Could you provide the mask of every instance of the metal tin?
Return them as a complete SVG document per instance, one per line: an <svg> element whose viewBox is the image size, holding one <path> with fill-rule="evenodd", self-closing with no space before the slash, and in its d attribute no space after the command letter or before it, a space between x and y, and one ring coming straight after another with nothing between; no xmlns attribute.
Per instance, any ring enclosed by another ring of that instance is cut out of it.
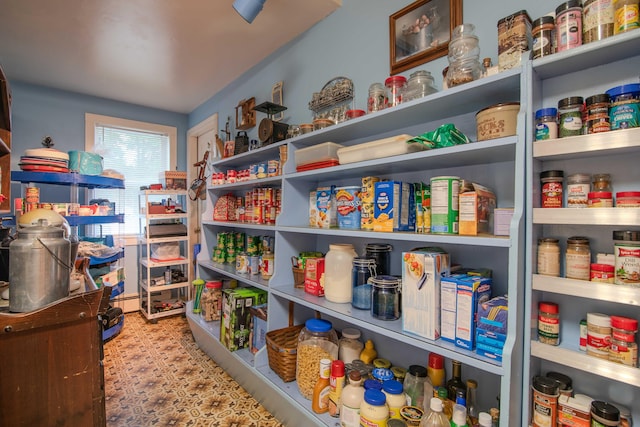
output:
<svg viewBox="0 0 640 427"><path fill-rule="evenodd" d="M577 47L582 45L582 8L580 0L569 0L556 8L556 48L558 52Z"/></svg>
<svg viewBox="0 0 640 427"><path fill-rule="evenodd" d="M585 44L603 39L614 35L614 9L612 0L585 0L583 3L583 44Z"/></svg>
<svg viewBox="0 0 640 427"><path fill-rule="evenodd" d="M501 103L489 106L481 110L476 114L477 140L480 141L516 135L517 120L517 116L520 109L520 102L509 102L507 103Z"/></svg>
<svg viewBox="0 0 640 427"><path fill-rule="evenodd" d="M532 28L532 22L526 10L521 10L499 20L497 24L498 32L498 63L499 71L513 68L520 65L521 61L521 55L530 49L532 36L531 34Z"/></svg>
<svg viewBox="0 0 640 427"><path fill-rule="evenodd" d="M613 232L615 263L615 284L640 286L640 231L629 231L622 230Z"/></svg>
<svg viewBox="0 0 640 427"><path fill-rule="evenodd" d="M249 272L251 275L255 275L259 274L260 270L260 257L256 255L250 255L249 258Z"/></svg>

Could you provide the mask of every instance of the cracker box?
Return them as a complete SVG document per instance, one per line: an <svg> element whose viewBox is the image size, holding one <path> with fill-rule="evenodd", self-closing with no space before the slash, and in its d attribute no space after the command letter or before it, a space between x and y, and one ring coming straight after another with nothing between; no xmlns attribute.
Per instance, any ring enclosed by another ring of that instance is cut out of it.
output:
<svg viewBox="0 0 640 427"><path fill-rule="evenodd" d="M413 184L394 181L383 181L375 184L373 230L382 232L405 231L415 231L415 202L413 194Z"/></svg>
<svg viewBox="0 0 640 427"><path fill-rule="evenodd" d="M261 304L249 308L252 316L251 345L250 349L253 354L257 353L266 344L267 322L267 304Z"/></svg>
<svg viewBox="0 0 640 427"><path fill-rule="evenodd" d="M480 304L490 299L492 279L475 276L464 276L455 278L457 283L456 308L456 336L455 345L472 351L475 347L475 329L477 318L478 308Z"/></svg>
<svg viewBox="0 0 640 427"><path fill-rule="evenodd" d="M310 193L310 226L318 228L337 228L337 213L335 197L335 190L334 185L330 187L320 187L315 192L315 204L313 195Z"/></svg>
<svg viewBox="0 0 640 427"><path fill-rule="evenodd" d="M324 296L324 258L307 258L305 265L305 271L304 288L305 292L309 293L316 296Z"/></svg>
<svg viewBox="0 0 640 427"><path fill-rule="evenodd" d="M441 339L450 342L455 342L455 337L457 301L457 282L456 277L464 276L461 274L453 274L455 275L443 276L440 281L441 288L440 293L441 328Z"/></svg>
<svg viewBox="0 0 640 427"><path fill-rule="evenodd" d="M223 345L231 351L249 347L252 320L250 306L265 304L267 300L267 292L256 288L250 287L246 288L223 289L222 308L222 316L220 324L220 340Z"/></svg>
<svg viewBox="0 0 640 427"><path fill-rule="evenodd" d="M428 251L419 251L403 252L402 281L402 322L403 330L431 340L436 340L440 338L440 283L442 275L449 273L449 255L444 253L426 250Z"/></svg>
<svg viewBox="0 0 640 427"><path fill-rule="evenodd" d="M470 191L463 191L459 196L459 235L475 235L483 233L493 233L493 220L494 210L496 206L496 197L492 191L485 187L474 183L470 183L465 190L470 189Z"/></svg>
<svg viewBox="0 0 640 427"><path fill-rule="evenodd" d="M187 171L164 171L163 175L160 179L163 181L164 189L171 190L187 190Z"/></svg>

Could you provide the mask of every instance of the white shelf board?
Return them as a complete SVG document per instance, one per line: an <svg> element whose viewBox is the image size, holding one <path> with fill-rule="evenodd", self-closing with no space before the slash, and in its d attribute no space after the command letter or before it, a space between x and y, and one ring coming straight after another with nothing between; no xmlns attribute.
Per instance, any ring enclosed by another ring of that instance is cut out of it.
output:
<svg viewBox="0 0 640 427"><path fill-rule="evenodd" d="M185 312L185 308L183 305L183 307L176 309L169 310L148 314L145 308L140 310L148 320L156 319L169 316L180 314Z"/></svg>
<svg viewBox="0 0 640 427"><path fill-rule="evenodd" d="M640 223L640 209L632 208L612 208L533 208L533 224L540 224L595 225L617 225L621 226L625 225L634 226Z"/></svg>
<svg viewBox="0 0 640 427"><path fill-rule="evenodd" d="M184 265L189 264L189 260L186 258L177 259L169 261L152 261L147 258L141 258L140 263L145 267L162 267L178 265Z"/></svg>
<svg viewBox="0 0 640 427"><path fill-rule="evenodd" d="M535 141L533 144L533 157L539 160L562 159L570 159L590 157L598 157L607 154L622 154L636 152L640 146L640 128L631 128L593 134L568 137L549 140Z"/></svg>
<svg viewBox="0 0 640 427"><path fill-rule="evenodd" d="M185 213L171 213L167 214L151 214L147 215L147 219L150 220L163 220L182 219L186 218L189 216Z"/></svg>
<svg viewBox="0 0 640 427"><path fill-rule="evenodd" d="M612 362L588 355L584 352L559 346L554 346L541 343L536 340L531 340L531 352L532 356L600 376L606 379L625 383L636 387L640 387L640 369L634 367Z"/></svg>
<svg viewBox="0 0 640 427"><path fill-rule="evenodd" d="M534 274L532 278L532 289L536 291L541 291L577 297L630 305L635 306L640 306L640 288L636 287L580 280Z"/></svg>
<svg viewBox="0 0 640 427"><path fill-rule="evenodd" d="M261 187L267 184L276 185L280 185L282 180L282 174L277 176L269 177L249 180L235 183L227 184L214 185L208 184L207 189L210 190L217 190L221 191L226 190L233 190L252 189L257 187Z"/></svg>
<svg viewBox="0 0 640 427"><path fill-rule="evenodd" d="M287 143L287 140L282 140L265 146L223 159L215 159L211 162L212 166L221 169L230 169L242 167L246 167L253 163L260 163L265 162L265 159L279 159L279 147Z"/></svg>
<svg viewBox="0 0 640 427"><path fill-rule="evenodd" d="M182 282L174 283L166 285L151 285L149 288L144 282L140 282L140 286L144 291L155 292L159 292L165 290L176 289L183 288L189 286L189 282Z"/></svg>
<svg viewBox="0 0 640 427"><path fill-rule="evenodd" d="M198 260L198 265L205 268L225 275L226 276L247 284L261 289L267 291L269 290L269 280L261 278L259 274L258 275L242 274L236 273L235 265L217 263L210 260Z"/></svg>
<svg viewBox="0 0 640 427"><path fill-rule="evenodd" d="M186 196L187 194L187 190L174 190L163 189L159 190L142 190L140 194L150 196L157 195L169 195Z"/></svg>
<svg viewBox="0 0 640 427"><path fill-rule="evenodd" d="M179 241L187 241L189 240L189 236L185 235L183 236L170 236L166 237L148 238L143 237L139 240L141 244L144 244L151 243L149 244L156 243L174 242Z"/></svg>

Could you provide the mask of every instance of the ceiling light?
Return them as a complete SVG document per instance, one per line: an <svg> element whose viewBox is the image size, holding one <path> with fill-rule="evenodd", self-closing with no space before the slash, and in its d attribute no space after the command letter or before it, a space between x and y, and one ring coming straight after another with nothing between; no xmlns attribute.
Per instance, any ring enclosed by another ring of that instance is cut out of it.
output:
<svg viewBox="0 0 640 427"><path fill-rule="evenodd" d="M253 21L260 12L261 11L266 0L234 0L233 7L248 23L252 23Z"/></svg>

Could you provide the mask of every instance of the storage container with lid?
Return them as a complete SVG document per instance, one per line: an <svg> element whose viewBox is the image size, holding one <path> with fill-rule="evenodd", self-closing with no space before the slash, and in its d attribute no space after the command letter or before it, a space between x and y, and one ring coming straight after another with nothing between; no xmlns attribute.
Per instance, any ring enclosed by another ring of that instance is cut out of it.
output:
<svg viewBox="0 0 640 427"><path fill-rule="evenodd" d="M448 55L449 65L446 76L446 83L449 88L481 78L482 72L482 66L479 60L480 50L478 37L475 34L475 27L473 24L465 23L454 28L448 48Z"/></svg>
<svg viewBox="0 0 640 427"><path fill-rule="evenodd" d="M360 426L381 427L386 427L389 416L389 409L386 402L386 397L384 393L379 390L370 389L365 391L364 395L364 399L360 407Z"/></svg>
<svg viewBox="0 0 640 427"><path fill-rule="evenodd" d="M391 379L383 382L383 386L382 391L386 396L386 400L389 408L389 412L390 418L401 419L400 411L402 407L406 405L406 395L403 390L403 384L396 380Z"/></svg>
<svg viewBox="0 0 640 427"><path fill-rule="evenodd" d="M374 83L370 85L368 92L367 110L369 114L370 113L382 110L386 108L386 91L384 86L380 83Z"/></svg>
<svg viewBox="0 0 640 427"><path fill-rule="evenodd" d="M544 108L536 111L535 118L536 125L535 128L535 140L557 139L558 135L557 112L557 108Z"/></svg>
<svg viewBox="0 0 640 427"><path fill-rule="evenodd" d="M376 275L387 275L391 274L390 267L390 254L393 248L391 244L382 244L368 243L365 247L365 253L367 258L372 258L375 260L376 270Z"/></svg>
<svg viewBox="0 0 640 427"><path fill-rule="evenodd" d="M553 38L555 34L555 20L553 16L546 15L537 19L532 22L532 53L533 51L532 59L536 59L545 56L547 56L554 53L555 49L554 50L555 41Z"/></svg>
<svg viewBox="0 0 640 427"><path fill-rule="evenodd" d="M296 369L296 380L301 395L307 399L311 399L314 387L316 383L320 366L320 360L325 359L334 360L338 359L338 339L336 331L334 330L331 322L323 319L310 319L307 320L298 337Z"/></svg>
<svg viewBox="0 0 640 427"><path fill-rule="evenodd" d="M361 333L358 329L352 328L344 328L342 331L342 336L339 341L339 359L346 363L350 363L359 358L360 354L364 348L364 344L360 339Z"/></svg>
<svg viewBox="0 0 640 427"><path fill-rule="evenodd" d="M222 304L222 280L213 280L211 281L207 281L201 297L201 307L202 309L201 314L204 321L213 321L220 320Z"/></svg>
<svg viewBox="0 0 640 427"><path fill-rule="evenodd" d="M393 107L399 105L403 102L405 93L407 80L404 76L397 75L389 77L385 80L386 94L386 103L387 107Z"/></svg>
<svg viewBox="0 0 640 427"><path fill-rule="evenodd" d="M614 34L614 9L612 0L583 0L583 45L592 42L602 40Z"/></svg>
<svg viewBox="0 0 640 427"><path fill-rule="evenodd" d="M358 256L352 244L337 244L330 244L329 249L325 256L324 292L326 300L336 303L350 303L352 300L352 277L353 259Z"/></svg>
<svg viewBox="0 0 640 427"><path fill-rule="evenodd" d="M617 407L609 403L602 401L596 401L594 400L591 404L591 415L592 419L591 426L618 426L620 421L620 412Z"/></svg>
<svg viewBox="0 0 640 427"><path fill-rule="evenodd" d="M367 257L357 257L352 260L353 265L352 270L352 304L353 308L369 310L371 306L371 285L368 278L376 276L376 263L375 259Z"/></svg>
<svg viewBox="0 0 640 427"><path fill-rule="evenodd" d="M609 112L611 123L611 130L634 128L640 126L640 84L635 83L618 86L607 90L606 93L610 98L611 102Z"/></svg>
<svg viewBox="0 0 640 427"><path fill-rule="evenodd" d="M433 77L429 71L419 70L411 74L407 82L404 100L407 101L420 98L431 94L437 92L435 86Z"/></svg>
<svg viewBox="0 0 640 427"><path fill-rule="evenodd" d="M591 175L583 173L576 173L568 176L567 179L566 191L567 197L567 202L566 206L569 208L586 208L588 205L588 196L591 186Z"/></svg>
<svg viewBox="0 0 640 427"><path fill-rule="evenodd" d="M582 45L582 6L580 0L570 0L559 5L556 9L556 50L559 52L577 47Z"/></svg>
<svg viewBox="0 0 640 427"><path fill-rule="evenodd" d="M567 243L565 255L565 277L580 280L590 280L590 274L591 256L589 241L588 237L580 236L572 236L567 239Z"/></svg>
<svg viewBox="0 0 640 427"><path fill-rule="evenodd" d="M421 365L410 365L408 371L406 372L403 384L404 391L407 395L407 402L412 406L423 408L424 400L424 384L427 379L427 369Z"/></svg>
<svg viewBox="0 0 640 427"><path fill-rule="evenodd" d="M400 318L401 312L401 279L395 276L383 275L379 275L368 279L372 286L371 313L372 317L382 320L396 320Z"/></svg>
<svg viewBox="0 0 640 427"><path fill-rule="evenodd" d="M578 96L574 96L561 99L558 103L559 127L559 137L564 137L580 135L582 134L583 124L582 120L583 104L584 101L582 97Z"/></svg>
<svg viewBox="0 0 640 427"><path fill-rule="evenodd" d="M503 71L520 65L522 54L529 51L531 47L532 37L532 22L526 10L521 10L499 20L497 24L498 32L498 61L499 71Z"/></svg>

